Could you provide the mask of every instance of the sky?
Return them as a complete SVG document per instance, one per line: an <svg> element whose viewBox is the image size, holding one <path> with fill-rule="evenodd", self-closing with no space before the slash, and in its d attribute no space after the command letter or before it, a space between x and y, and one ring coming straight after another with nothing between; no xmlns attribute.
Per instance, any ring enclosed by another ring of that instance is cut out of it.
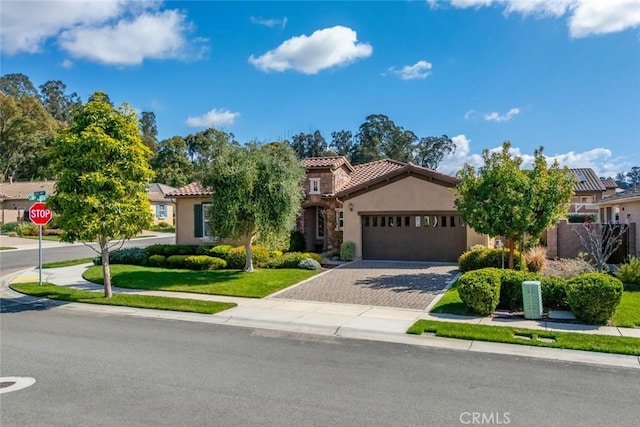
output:
<svg viewBox="0 0 640 427"><path fill-rule="evenodd" d="M319 130L329 142L333 131L350 130L355 134L369 114L383 114L420 137L447 135L457 144L456 152L445 158L437 170L452 175L466 163L479 166L483 149L494 150L510 139L514 153L529 162L536 148L542 146L546 155L569 167L591 167L601 176L613 176L640 164L640 0L469 0L253 2L183 1L0 1L0 73L25 73L37 87L49 80L61 80L85 101L94 91L105 91L116 105L126 102L138 111L154 111L160 139L191 134L213 126L234 134L239 141L270 141Z"/></svg>

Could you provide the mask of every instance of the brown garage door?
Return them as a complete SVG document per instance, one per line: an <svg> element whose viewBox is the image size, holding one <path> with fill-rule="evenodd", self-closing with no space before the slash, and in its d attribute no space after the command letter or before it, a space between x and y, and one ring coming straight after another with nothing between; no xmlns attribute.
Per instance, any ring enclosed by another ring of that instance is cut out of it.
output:
<svg viewBox="0 0 640 427"><path fill-rule="evenodd" d="M456 262L461 253L466 249L466 226L461 223L459 215L455 212L427 212L418 214L397 213L382 215L362 215L362 224L363 259L424 261Z"/></svg>

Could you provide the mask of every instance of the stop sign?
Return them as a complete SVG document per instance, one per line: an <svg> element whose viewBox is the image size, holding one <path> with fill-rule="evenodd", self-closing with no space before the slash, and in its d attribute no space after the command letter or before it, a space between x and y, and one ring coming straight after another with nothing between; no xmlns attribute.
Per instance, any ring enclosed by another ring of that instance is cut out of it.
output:
<svg viewBox="0 0 640 427"><path fill-rule="evenodd" d="M47 208L46 204L41 202L37 202L32 205L29 209L29 217L32 222L38 225L44 225L48 223L52 218L52 211Z"/></svg>

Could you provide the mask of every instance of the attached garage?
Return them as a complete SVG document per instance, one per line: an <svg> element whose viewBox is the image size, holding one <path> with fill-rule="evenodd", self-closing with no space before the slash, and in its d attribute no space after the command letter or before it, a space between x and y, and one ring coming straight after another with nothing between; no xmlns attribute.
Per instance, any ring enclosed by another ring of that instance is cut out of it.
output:
<svg viewBox="0 0 640 427"><path fill-rule="evenodd" d="M441 262L456 262L461 253L467 248L467 230L456 211L440 211L438 212L415 212L365 213L361 214L362 234L362 258L376 260L436 261Z"/></svg>

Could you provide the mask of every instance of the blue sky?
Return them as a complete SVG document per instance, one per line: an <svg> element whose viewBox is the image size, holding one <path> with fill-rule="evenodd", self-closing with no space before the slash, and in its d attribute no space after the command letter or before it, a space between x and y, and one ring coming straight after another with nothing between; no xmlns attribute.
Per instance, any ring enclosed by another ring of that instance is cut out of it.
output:
<svg viewBox="0 0 640 427"><path fill-rule="evenodd" d="M212 125L235 134L239 141L268 141L319 129L328 141L333 130L357 130L368 114L383 114L420 136L449 135L458 145L456 153L445 159L438 170L452 174L466 162L478 165L482 149L499 147L504 140L511 140L516 154L529 158L537 146L544 146L546 154L571 167L591 167L606 177L640 164L640 0L478 0L362 2L69 1L63 2L1 1L2 73L25 73L37 86L49 80L61 80L84 100L96 90L106 91L115 103L129 102L136 110L156 113L160 139L193 133Z"/></svg>

